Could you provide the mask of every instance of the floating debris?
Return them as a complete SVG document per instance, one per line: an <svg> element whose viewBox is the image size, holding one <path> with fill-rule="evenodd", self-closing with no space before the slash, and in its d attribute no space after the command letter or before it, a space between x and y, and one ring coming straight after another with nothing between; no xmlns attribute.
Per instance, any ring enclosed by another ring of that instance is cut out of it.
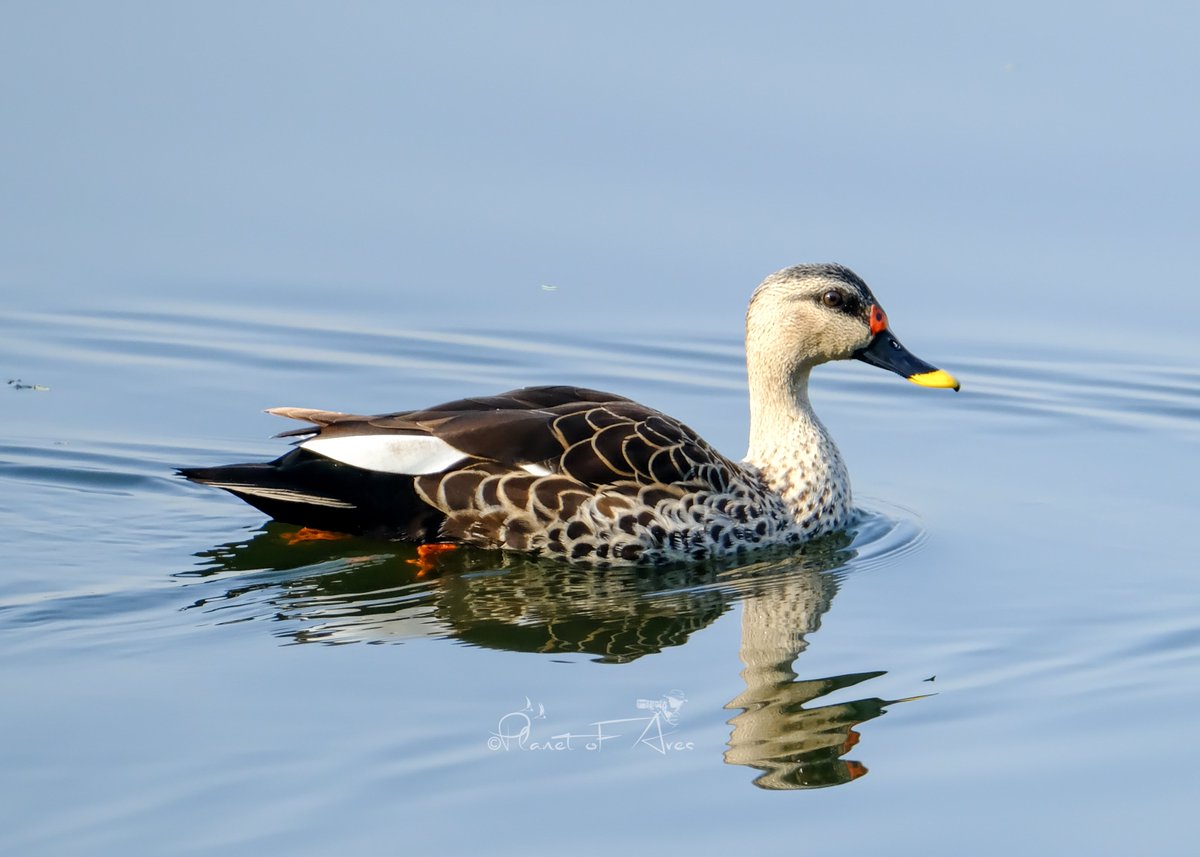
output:
<svg viewBox="0 0 1200 857"><path fill-rule="evenodd" d="M7 384L15 390L30 390L38 392L50 391L49 387L37 384L29 384L25 383L20 379L8 379Z"/></svg>
<svg viewBox="0 0 1200 857"><path fill-rule="evenodd" d="M922 680L925 682L934 682L936 679L936 675L934 675Z"/></svg>
<svg viewBox="0 0 1200 857"><path fill-rule="evenodd" d="M551 292L558 290L558 286L550 284L542 284L540 288L544 291Z"/></svg>

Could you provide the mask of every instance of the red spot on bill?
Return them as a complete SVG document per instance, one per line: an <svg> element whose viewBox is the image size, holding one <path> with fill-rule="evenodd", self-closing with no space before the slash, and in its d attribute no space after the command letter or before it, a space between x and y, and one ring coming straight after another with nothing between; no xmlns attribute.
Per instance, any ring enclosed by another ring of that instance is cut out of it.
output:
<svg viewBox="0 0 1200 857"><path fill-rule="evenodd" d="M873 304L870 309L870 330L873 335L878 333L887 328L888 322L886 314L878 304Z"/></svg>

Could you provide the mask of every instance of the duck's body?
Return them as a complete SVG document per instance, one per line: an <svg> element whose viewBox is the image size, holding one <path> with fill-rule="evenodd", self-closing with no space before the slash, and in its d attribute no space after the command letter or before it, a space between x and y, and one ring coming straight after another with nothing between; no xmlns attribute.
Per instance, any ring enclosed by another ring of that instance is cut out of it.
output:
<svg viewBox="0 0 1200 857"><path fill-rule="evenodd" d="M837 448L811 409L807 394L808 371L819 362L855 356L930 386L958 386L951 377L913 358L886 329L886 319L865 284L846 268L826 265L790 268L768 277L755 293L746 321L751 405L751 442L744 462L729 461L683 423L628 399L599 391L557 386L525 388L493 397L459 400L423 410L368 417L288 407L271 411L312 425L286 434L300 436L299 447L270 463L182 470L188 478L226 489L275 518L311 527L424 542L447 542L543 553L596 564L690 560L726 556L757 547L796 544L846 527L852 514L849 478Z"/></svg>

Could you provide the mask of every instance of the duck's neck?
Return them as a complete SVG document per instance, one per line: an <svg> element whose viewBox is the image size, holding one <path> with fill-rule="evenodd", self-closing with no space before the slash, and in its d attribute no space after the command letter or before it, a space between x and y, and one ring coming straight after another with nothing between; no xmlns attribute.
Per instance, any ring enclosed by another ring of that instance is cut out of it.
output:
<svg viewBox="0 0 1200 857"><path fill-rule="evenodd" d="M850 511L850 490L847 470L832 439L813 411L808 396L808 384L811 366L801 366L793 372L761 372L751 367L749 377L750 407L750 442L745 462L757 468L767 485L785 500L799 523L803 524L817 515L826 523L818 528L823 531L843 525Z"/></svg>

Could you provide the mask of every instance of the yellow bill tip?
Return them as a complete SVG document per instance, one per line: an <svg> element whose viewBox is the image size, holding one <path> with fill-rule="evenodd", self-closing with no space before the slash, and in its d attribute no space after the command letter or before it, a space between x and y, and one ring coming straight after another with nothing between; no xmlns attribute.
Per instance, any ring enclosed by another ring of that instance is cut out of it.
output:
<svg viewBox="0 0 1200 857"><path fill-rule="evenodd" d="M957 392L960 388L960 384L953 376L946 372L941 370L934 370L934 371L916 374L908 376L907 380L922 386L937 388L950 388Z"/></svg>

